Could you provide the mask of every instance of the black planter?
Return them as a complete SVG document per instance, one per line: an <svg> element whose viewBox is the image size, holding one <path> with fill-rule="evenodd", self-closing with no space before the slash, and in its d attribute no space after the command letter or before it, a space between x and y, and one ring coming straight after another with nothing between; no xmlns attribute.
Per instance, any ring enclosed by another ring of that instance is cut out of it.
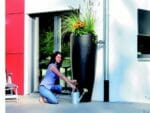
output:
<svg viewBox="0 0 150 113"><path fill-rule="evenodd" d="M81 102L87 102L91 101L91 99L93 88L94 81L95 69L95 63L96 49L96 45L93 40L95 38L94 36L90 34L81 36L74 36L72 33L71 38L71 47L72 69L73 76L78 82L78 88L80 92L81 95L83 91L83 88L87 88L88 90L87 94L86 92L85 94L81 100Z"/></svg>

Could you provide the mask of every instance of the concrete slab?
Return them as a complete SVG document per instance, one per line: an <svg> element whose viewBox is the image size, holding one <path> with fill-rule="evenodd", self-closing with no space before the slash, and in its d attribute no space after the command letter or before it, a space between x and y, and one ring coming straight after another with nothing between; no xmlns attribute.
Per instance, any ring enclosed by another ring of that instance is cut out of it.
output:
<svg viewBox="0 0 150 113"><path fill-rule="evenodd" d="M71 102L71 98L72 97L63 95L64 96L60 96L60 103L55 105L53 104L43 104L39 103L38 98L39 98L38 94L31 95L21 96L20 97L19 102L17 103L13 101L7 101L6 104L6 113L150 113L150 104L138 103L132 103L114 102L96 102L80 103L76 105L72 104Z"/></svg>

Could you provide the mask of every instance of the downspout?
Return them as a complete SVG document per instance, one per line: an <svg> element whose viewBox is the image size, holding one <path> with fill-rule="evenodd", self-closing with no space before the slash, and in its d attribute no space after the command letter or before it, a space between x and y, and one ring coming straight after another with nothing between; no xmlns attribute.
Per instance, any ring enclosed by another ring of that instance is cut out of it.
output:
<svg viewBox="0 0 150 113"><path fill-rule="evenodd" d="M103 35L105 44L104 45L104 55L103 53L104 57L104 64L103 62L104 66L104 102L109 102L109 0L103 0Z"/></svg>

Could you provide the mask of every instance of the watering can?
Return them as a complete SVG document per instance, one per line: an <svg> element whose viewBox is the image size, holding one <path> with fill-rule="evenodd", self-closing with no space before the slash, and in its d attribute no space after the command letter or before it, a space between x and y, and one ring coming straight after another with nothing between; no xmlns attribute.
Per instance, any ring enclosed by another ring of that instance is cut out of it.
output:
<svg viewBox="0 0 150 113"><path fill-rule="evenodd" d="M74 91L73 90L71 94L72 98L72 103L74 104L78 104L86 92L88 92L88 89L84 88L83 90L83 94L82 92L81 97L79 91L78 90Z"/></svg>

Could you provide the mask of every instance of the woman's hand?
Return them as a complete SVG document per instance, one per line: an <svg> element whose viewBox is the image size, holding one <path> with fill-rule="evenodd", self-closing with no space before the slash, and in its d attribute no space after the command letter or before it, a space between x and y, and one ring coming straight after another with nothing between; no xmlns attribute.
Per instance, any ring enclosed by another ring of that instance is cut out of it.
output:
<svg viewBox="0 0 150 113"><path fill-rule="evenodd" d="M68 79L68 82L67 82L70 87L71 87L73 91L77 88L76 87L77 80L72 80Z"/></svg>
<svg viewBox="0 0 150 113"><path fill-rule="evenodd" d="M70 80L71 83L75 85L77 84L77 80Z"/></svg>
<svg viewBox="0 0 150 113"><path fill-rule="evenodd" d="M75 91L76 87L74 84L71 83L69 84L73 91Z"/></svg>

